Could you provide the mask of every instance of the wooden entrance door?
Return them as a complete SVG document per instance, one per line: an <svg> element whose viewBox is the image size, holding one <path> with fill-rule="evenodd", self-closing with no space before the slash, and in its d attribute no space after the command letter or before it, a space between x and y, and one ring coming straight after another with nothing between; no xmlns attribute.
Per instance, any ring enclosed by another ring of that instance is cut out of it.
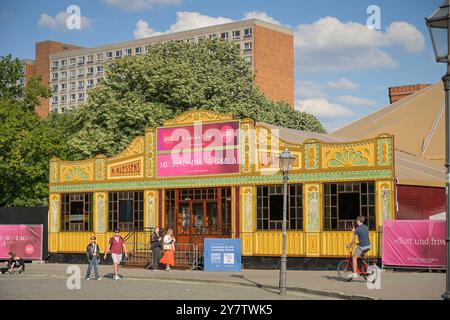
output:
<svg viewBox="0 0 450 320"><path fill-rule="evenodd" d="M178 243L202 244L204 238L222 238L231 237L231 188L218 188L215 189L177 190L166 192L166 223L166 228L172 227Z"/></svg>

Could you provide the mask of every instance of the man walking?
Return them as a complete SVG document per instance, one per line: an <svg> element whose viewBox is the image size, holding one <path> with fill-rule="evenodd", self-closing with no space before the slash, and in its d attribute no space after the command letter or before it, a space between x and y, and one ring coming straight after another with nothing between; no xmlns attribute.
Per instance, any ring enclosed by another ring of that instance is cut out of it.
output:
<svg viewBox="0 0 450 320"><path fill-rule="evenodd" d="M152 234L151 242L152 250L152 259L153 271L158 271L158 267L159 261L161 257L162 245L162 238L159 234L160 230L159 228L155 228Z"/></svg>
<svg viewBox="0 0 450 320"><path fill-rule="evenodd" d="M96 280L100 280L103 278L99 277L98 271L98 267L100 256L100 249L97 243L96 242L96 238L97 237L93 236L90 238L91 242L87 247L86 251L88 262L89 263L85 279L90 281L90 279L92 268L94 268L95 278Z"/></svg>
<svg viewBox="0 0 450 320"><path fill-rule="evenodd" d="M110 238L107 250L105 251L105 255L104 257L106 261L107 254L110 250L114 266L114 274L113 279L115 280L119 280L120 278L118 274L119 270L119 266L122 260L122 257L124 253L126 259L128 256L124 239L120 236L120 230L116 228L115 232L115 236Z"/></svg>

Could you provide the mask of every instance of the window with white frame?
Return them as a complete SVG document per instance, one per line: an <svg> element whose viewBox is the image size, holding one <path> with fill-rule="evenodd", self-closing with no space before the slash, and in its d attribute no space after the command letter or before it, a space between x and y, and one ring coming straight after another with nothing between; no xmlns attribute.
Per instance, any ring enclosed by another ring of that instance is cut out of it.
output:
<svg viewBox="0 0 450 320"><path fill-rule="evenodd" d="M88 55L87 59L87 63L93 63L94 61L94 56L92 55Z"/></svg>
<svg viewBox="0 0 450 320"><path fill-rule="evenodd" d="M84 93L79 93L78 95L78 99L79 101L83 101L84 99Z"/></svg>
<svg viewBox="0 0 450 320"><path fill-rule="evenodd" d="M232 32L232 35L233 39L239 39L240 37L240 30L236 30Z"/></svg>
<svg viewBox="0 0 450 320"><path fill-rule="evenodd" d="M221 36L221 39L227 40L229 37L229 33L227 32L222 32L220 38Z"/></svg>
<svg viewBox="0 0 450 320"><path fill-rule="evenodd" d="M84 69L78 69L78 75L79 77L84 76Z"/></svg>
<svg viewBox="0 0 450 320"><path fill-rule="evenodd" d="M247 38L252 36L252 28L248 28L244 29L244 37Z"/></svg>
<svg viewBox="0 0 450 320"><path fill-rule="evenodd" d="M62 72L61 73L61 79L66 79L67 77L67 73L68 72L64 71Z"/></svg>
<svg viewBox="0 0 450 320"><path fill-rule="evenodd" d="M127 48L126 50L125 48L125 55L127 56L131 56L132 54L132 49L131 48Z"/></svg>
<svg viewBox="0 0 450 320"><path fill-rule="evenodd" d="M118 58L122 57L122 51L121 50L117 50L115 53L116 58Z"/></svg>
<svg viewBox="0 0 450 320"><path fill-rule="evenodd" d="M67 65L67 60L61 60L61 67L66 67Z"/></svg>
<svg viewBox="0 0 450 320"><path fill-rule="evenodd" d="M89 67L88 69L87 67L87 75L90 76L94 74L94 68L93 67Z"/></svg>
<svg viewBox="0 0 450 320"><path fill-rule="evenodd" d="M65 92L67 89L67 84L66 83L62 83L61 86L61 92Z"/></svg>
<svg viewBox="0 0 450 320"><path fill-rule="evenodd" d="M244 52L247 52L252 51L252 42L248 42L244 43Z"/></svg>
<svg viewBox="0 0 450 320"><path fill-rule="evenodd" d="M70 58L69 62L71 66L75 65L76 63L76 58Z"/></svg>
<svg viewBox="0 0 450 320"><path fill-rule="evenodd" d="M103 61L103 53L101 53L97 54L97 58L96 56L97 61Z"/></svg>
<svg viewBox="0 0 450 320"><path fill-rule="evenodd" d="M210 40L216 40L217 38L217 34L213 34L209 36Z"/></svg>
<svg viewBox="0 0 450 320"><path fill-rule="evenodd" d="M107 52L106 55L107 60L111 60L113 57L113 53L111 52Z"/></svg>
<svg viewBox="0 0 450 320"><path fill-rule="evenodd" d="M52 86L52 92L57 92L58 90L58 86L59 85L55 84L53 85Z"/></svg>
<svg viewBox="0 0 450 320"><path fill-rule="evenodd" d="M198 43L199 43L205 40L205 36L202 36L198 37Z"/></svg>
<svg viewBox="0 0 450 320"><path fill-rule="evenodd" d="M54 68L58 68L59 63L57 62L59 61L53 61L52 64L53 69Z"/></svg>
<svg viewBox="0 0 450 320"><path fill-rule="evenodd" d="M70 94L70 102L75 102L76 100L76 95L74 94Z"/></svg>
<svg viewBox="0 0 450 320"><path fill-rule="evenodd" d="M144 49L146 53L149 52L149 46L145 46Z"/></svg>
<svg viewBox="0 0 450 320"><path fill-rule="evenodd" d="M94 80L93 79L89 79L87 82L87 87L93 87L94 85Z"/></svg>
<svg viewBox="0 0 450 320"><path fill-rule="evenodd" d="M79 81L78 84L78 89L83 89L84 87L84 81Z"/></svg>
<svg viewBox="0 0 450 320"><path fill-rule="evenodd" d="M58 73L56 72L57 73L52 73L52 80L58 80Z"/></svg>
<svg viewBox="0 0 450 320"><path fill-rule="evenodd" d="M66 103L66 96L64 95L60 97L61 99L61 103L64 104Z"/></svg>
<svg viewBox="0 0 450 320"><path fill-rule="evenodd" d="M52 104L57 104L58 102L58 97L57 96L53 96L52 99Z"/></svg>
<svg viewBox="0 0 450 320"><path fill-rule="evenodd" d="M188 38L187 40L187 44L188 43L190 44L195 43L195 39L193 38Z"/></svg>
<svg viewBox="0 0 450 320"><path fill-rule="evenodd" d="M103 66L97 66L97 74L102 74L103 72L104 71Z"/></svg>
<svg viewBox="0 0 450 320"><path fill-rule="evenodd" d="M85 59L83 55L82 57L78 57L78 64L84 64Z"/></svg>
<svg viewBox="0 0 450 320"><path fill-rule="evenodd" d="M70 90L75 90L76 88L76 83L74 82L70 82Z"/></svg>
<svg viewBox="0 0 450 320"><path fill-rule="evenodd" d="M136 47L135 50L135 54L138 55L142 53L142 48L140 47Z"/></svg>
<svg viewBox="0 0 450 320"><path fill-rule="evenodd" d="M76 71L75 70L71 70L70 73L70 77L72 78L76 77Z"/></svg>

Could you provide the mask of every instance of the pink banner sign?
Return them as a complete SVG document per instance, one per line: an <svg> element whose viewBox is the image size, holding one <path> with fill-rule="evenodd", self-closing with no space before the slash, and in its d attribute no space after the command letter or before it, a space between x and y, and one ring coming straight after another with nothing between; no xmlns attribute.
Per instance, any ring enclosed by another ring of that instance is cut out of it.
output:
<svg viewBox="0 0 450 320"><path fill-rule="evenodd" d="M435 268L445 268L446 263L445 240L446 231L445 230L445 221L385 221L383 229L383 237L382 260L384 265L395 266Z"/></svg>
<svg viewBox="0 0 450 320"><path fill-rule="evenodd" d="M12 252L25 260L42 260L43 225L0 225L0 259L8 259L8 253Z"/></svg>
<svg viewBox="0 0 450 320"><path fill-rule="evenodd" d="M239 121L209 124L197 124L190 126L185 126L169 128L159 128L157 132L157 173L158 177L175 177L203 175L231 174L240 172L239 155Z"/></svg>

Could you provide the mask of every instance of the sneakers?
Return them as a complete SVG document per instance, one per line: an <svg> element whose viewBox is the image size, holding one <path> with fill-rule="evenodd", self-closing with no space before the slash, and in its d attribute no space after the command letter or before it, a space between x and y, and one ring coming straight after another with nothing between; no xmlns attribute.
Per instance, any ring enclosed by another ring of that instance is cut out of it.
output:
<svg viewBox="0 0 450 320"><path fill-rule="evenodd" d="M358 275L354 273L349 277L352 279L357 279L358 277Z"/></svg>
<svg viewBox="0 0 450 320"><path fill-rule="evenodd" d="M158 272L160 270L156 269L151 269L155 272Z"/></svg>
<svg viewBox="0 0 450 320"><path fill-rule="evenodd" d="M90 278L85 278L85 280L89 281L90 280L92 279Z"/></svg>
<svg viewBox="0 0 450 320"><path fill-rule="evenodd" d="M114 278L114 280L120 280L120 277L117 275L115 275Z"/></svg>
<svg viewBox="0 0 450 320"><path fill-rule="evenodd" d="M172 270L171 269L168 265L165 270L168 271Z"/></svg>
<svg viewBox="0 0 450 320"><path fill-rule="evenodd" d="M100 278L96 278L95 280L98 281L102 280L102 277L98 277Z"/></svg>

